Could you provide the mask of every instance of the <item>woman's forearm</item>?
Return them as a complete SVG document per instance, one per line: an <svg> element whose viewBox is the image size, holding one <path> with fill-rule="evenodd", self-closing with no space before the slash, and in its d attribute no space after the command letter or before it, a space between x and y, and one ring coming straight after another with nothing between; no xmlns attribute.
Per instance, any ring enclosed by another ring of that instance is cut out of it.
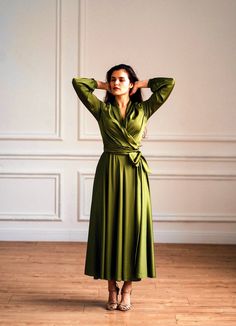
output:
<svg viewBox="0 0 236 326"><path fill-rule="evenodd" d="M108 83L101 81L96 81L97 83L97 88L99 89L108 90Z"/></svg>
<svg viewBox="0 0 236 326"><path fill-rule="evenodd" d="M130 95L131 96L136 93L136 91L140 88L147 88L148 86L148 84L149 80L138 80L140 81L136 81L134 84L131 92Z"/></svg>
<svg viewBox="0 0 236 326"><path fill-rule="evenodd" d="M148 86L148 80L140 80L136 82L138 87L141 88L147 88Z"/></svg>

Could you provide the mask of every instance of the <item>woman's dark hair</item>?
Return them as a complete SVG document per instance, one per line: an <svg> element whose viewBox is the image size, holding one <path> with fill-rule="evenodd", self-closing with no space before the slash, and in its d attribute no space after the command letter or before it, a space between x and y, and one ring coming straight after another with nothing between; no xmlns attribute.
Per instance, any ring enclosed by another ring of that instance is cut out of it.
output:
<svg viewBox="0 0 236 326"><path fill-rule="evenodd" d="M106 75L106 80L109 84L110 83L112 74L115 71L123 69L124 70L127 72L129 79L131 83L136 83L134 82L138 81L138 78L132 67L128 65L124 64L121 64L114 66L108 70L107 74ZM131 101L140 103L143 99L142 98L141 89L139 88L130 98ZM113 104L115 100L115 96L109 92L107 90L104 102L107 103ZM130 92L132 90L131 88Z"/></svg>

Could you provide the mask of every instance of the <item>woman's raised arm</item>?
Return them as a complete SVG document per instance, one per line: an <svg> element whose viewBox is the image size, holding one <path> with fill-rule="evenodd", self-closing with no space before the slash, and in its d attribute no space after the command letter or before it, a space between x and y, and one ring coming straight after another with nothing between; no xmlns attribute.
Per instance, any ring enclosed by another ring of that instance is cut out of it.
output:
<svg viewBox="0 0 236 326"><path fill-rule="evenodd" d="M101 82L94 79L84 78L73 78L72 81L73 86L78 96L82 102L94 116L98 121L100 115L101 107L104 103L96 97L93 93L96 88L103 89L105 89L106 83Z"/></svg>
<svg viewBox="0 0 236 326"><path fill-rule="evenodd" d="M150 98L145 101L142 103L144 108L145 113L148 118L166 101L174 87L175 83L174 79L172 78L160 77L156 78L154 78L147 80L139 81L135 82L133 89L130 95L134 94L138 88L150 88L153 93L150 97Z"/></svg>

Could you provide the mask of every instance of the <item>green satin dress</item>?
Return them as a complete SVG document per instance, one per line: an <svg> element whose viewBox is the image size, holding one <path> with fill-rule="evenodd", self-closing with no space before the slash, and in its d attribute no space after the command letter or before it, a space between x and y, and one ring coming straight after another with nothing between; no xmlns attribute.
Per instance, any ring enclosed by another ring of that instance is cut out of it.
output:
<svg viewBox="0 0 236 326"><path fill-rule="evenodd" d="M149 167L140 150L140 145L147 121L150 117L166 100L174 87L174 80L170 78L154 78L149 80L148 85L153 93L149 99L140 103L129 102L126 111L126 116L122 119L118 105L105 104L92 93L97 87L97 83L94 79L82 78L73 78L72 83L79 98L96 119L99 125L104 145L104 151L99 160L96 171L94 180L86 258L85 273L97 279L132 281L139 280L146 277L156 277L155 267L151 201L148 177Z"/></svg>

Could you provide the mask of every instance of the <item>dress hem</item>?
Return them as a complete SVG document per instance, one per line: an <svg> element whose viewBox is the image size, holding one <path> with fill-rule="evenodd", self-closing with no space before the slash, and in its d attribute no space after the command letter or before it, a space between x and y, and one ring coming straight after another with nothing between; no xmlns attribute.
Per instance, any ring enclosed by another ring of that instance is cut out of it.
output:
<svg viewBox="0 0 236 326"><path fill-rule="evenodd" d="M130 281L134 282L136 281L140 281L145 278L156 278L156 275L152 276L145 275L141 275L135 278L129 278L121 279L107 278L103 277L95 276L92 274L85 273L85 275L92 277L97 280L99 279L101 280L105 280L109 281L110 280L114 280L118 282L121 281Z"/></svg>

